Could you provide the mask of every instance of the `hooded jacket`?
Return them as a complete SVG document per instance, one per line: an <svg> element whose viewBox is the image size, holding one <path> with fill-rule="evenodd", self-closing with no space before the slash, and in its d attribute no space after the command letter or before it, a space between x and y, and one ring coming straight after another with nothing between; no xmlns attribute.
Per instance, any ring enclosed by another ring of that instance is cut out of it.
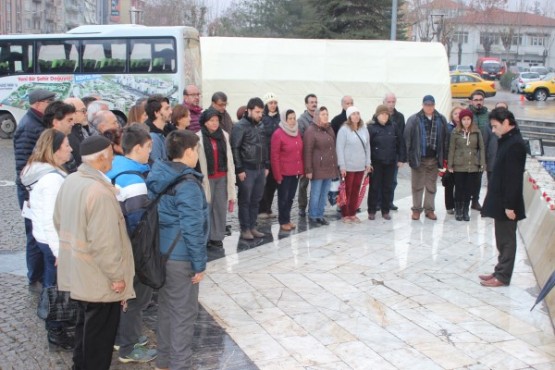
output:
<svg viewBox="0 0 555 370"><path fill-rule="evenodd" d="M58 261L58 288L62 291L69 291L73 299L89 302L115 302L135 298L133 279L135 274L131 243L129 239L124 218L119 203L116 198L117 191L103 173L84 162L76 172L68 176L59 191L54 212L54 223L60 239L60 247ZM117 293L111 289L111 283L124 280L125 288L123 292Z"/></svg>
<svg viewBox="0 0 555 370"><path fill-rule="evenodd" d="M117 198L120 203L129 235L131 235L139 222L149 202L145 179L150 169L150 165L140 163L132 159L119 155L115 155L112 164L112 169L105 175L112 180L116 177L115 185L118 190ZM125 174L118 176L121 173L126 171L133 171L141 173L143 175L133 174Z"/></svg>
<svg viewBox="0 0 555 370"><path fill-rule="evenodd" d="M203 175L182 163L166 161L157 161L153 165L146 182L149 193L149 198L153 199L179 177L183 175L191 175L189 179L185 179L177 184L166 194L162 196L158 205L160 233L160 251L166 254L177 235L181 234L169 258L171 260L190 262L195 273L205 271L207 259L206 245L208 240L209 224L208 204L202 186Z"/></svg>
<svg viewBox="0 0 555 370"><path fill-rule="evenodd" d="M456 129L451 132L450 139L448 159L448 168L454 170L454 172L466 172L470 173L483 171L485 164L485 152L484 145L481 133L477 126L472 126L473 128L469 133Z"/></svg>
<svg viewBox="0 0 555 370"><path fill-rule="evenodd" d="M35 162L23 168L20 178L22 183L29 191L29 204L31 212L31 219L33 226L33 235L38 242L48 245L56 258L58 257L59 245L59 239L53 221L54 210L57 196L67 174L48 163Z"/></svg>

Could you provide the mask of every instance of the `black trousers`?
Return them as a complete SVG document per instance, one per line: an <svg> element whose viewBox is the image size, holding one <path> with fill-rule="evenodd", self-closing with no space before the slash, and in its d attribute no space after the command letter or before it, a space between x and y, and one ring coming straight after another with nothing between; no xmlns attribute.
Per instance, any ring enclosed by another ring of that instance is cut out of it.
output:
<svg viewBox="0 0 555 370"><path fill-rule="evenodd" d="M273 176L272 169L270 168L266 181L262 198L260 201L258 213L268 213L266 214L272 213L272 206L275 193L278 187L278 185Z"/></svg>
<svg viewBox="0 0 555 370"><path fill-rule="evenodd" d="M120 317L120 302L100 303L77 301L79 305L79 311L75 331L75 346L73 354L73 370L108 370L111 364L113 348Z"/></svg>
<svg viewBox="0 0 555 370"><path fill-rule="evenodd" d="M369 213L375 213L378 205L378 198L380 198L381 203L380 205L382 213L389 213L391 203L391 196L393 189L393 182L395 171L397 166L396 162L390 164L386 164L376 161L372 163L373 170L369 190L369 194L367 202L368 210Z"/></svg>
<svg viewBox="0 0 555 370"><path fill-rule="evenodd" d="M444 194L445 204L446 210L451 210L455 208L455 201L454 196L455 186L454 173L448 173L450 174L445 173L443 178L442 181L444 188ZM445 176L449 176L446 180Z"/></svg>
<svg viewBox="0 0 555 370"><path fill-rule="evenodd" d="M499 254L498 257L498 262L494 270L494 275L497 279L505 284L510 284L515 262L516 250L516 237L517 221L507 220L496 220L494 221L495 231L496 243Z"/></svg>
<svg viewBox="0 0 555 370"><path fill-rule="evenodd" d="M478 181L481 181L481 172L454 172L455 186L455 200L458 202L469 202L473 193L474 195L477 187L479 191ZM479 198L473 198L477 200Z"/></svg>
<svg viewBox="0 0 555 370"><path fill-rule="evenodd" d="M283 176L282 182L278 186L278 203L279 215L278 217L280 225L284 225L290 223L290 218L293 201L295 197L298 184L299 180L299 176Z"/></svg>
<svg viewBox="0 0 555 370"><path fill-rule="evenodd" d="M479 201L481 188L482 182L482 172L478 172L478 176L475 180L474 188L471 194L472 201L476 201L477 202Z"/></svg>

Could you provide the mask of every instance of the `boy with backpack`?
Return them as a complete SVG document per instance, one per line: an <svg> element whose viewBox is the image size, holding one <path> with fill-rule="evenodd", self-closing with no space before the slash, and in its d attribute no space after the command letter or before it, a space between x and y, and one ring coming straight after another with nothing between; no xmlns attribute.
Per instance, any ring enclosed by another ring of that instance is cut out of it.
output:
<svg viewBox="0 0 555 370"><path fill-rule="evenodd" d="M121 141L124 156L118 155L114 157L111 170L106 174L119 191L118 197L125 219L128 233L131 237L142 217L149 202L145 180L150 168L148 164L149 157L152 147L152 140L148 132L137 124L124 129ZM123 305L114 348L119 351L119 361L124 363L137 362L142 363L152 361L157 355L157 350L145 348L148 341L147 337L142 335L143 310L151 300L153 288L140 281L136 272L133 283L136 294L136 299L127 301L127 308ZM137 249L133 247L133 253L137 254ZM133 256L136 261L137 256Z"/></svg>

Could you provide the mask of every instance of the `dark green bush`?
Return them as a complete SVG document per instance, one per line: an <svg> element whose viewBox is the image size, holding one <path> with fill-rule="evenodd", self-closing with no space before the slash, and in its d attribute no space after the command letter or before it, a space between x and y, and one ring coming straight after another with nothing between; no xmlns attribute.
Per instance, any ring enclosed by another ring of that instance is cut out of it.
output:
<svg viewBox="0 0 555 370"><path fill-rule="evenodd" d="M512 81L517 75L509 71L508 71L501 77L500 82L500 84L504 90L510 90L510 86Z"/></svg>

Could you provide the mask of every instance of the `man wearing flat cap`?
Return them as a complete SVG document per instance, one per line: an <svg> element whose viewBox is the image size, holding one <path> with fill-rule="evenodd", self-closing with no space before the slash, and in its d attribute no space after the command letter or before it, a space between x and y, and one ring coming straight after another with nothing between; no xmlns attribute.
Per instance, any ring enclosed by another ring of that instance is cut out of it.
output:
<svg viewBox="0 0 555 370"><path fill-rule="evenodd" d="M443 162L447 157L446 153L447 143L447 120L435 108L435 98L431 95L426 95L423 99L422 109L407 120L404 133L407 157L411 172L412 197L413 201L412 212L412 220L419 220L421 213L425 211L425 217L431 220L438 220L435 211L435 197L437 186L438 170L443 167Z"/></svg>
<svg viewBox="0 0 555 370"><path fill-rule="evenodd" d="M109 369L111 361L113 348L120 315L120 305L136 296L133 288L134 264L131 246L122 212L116 197L116 189L105 175L112 167L113 152L110 140L102 136L92 136L85 139L79 147L83 163L76 172L67 177L58 194L54 214L54 223L60 239L60 247L58 259L58 288L62 291L70 291L72 299L77 300L79 304L79 313L76 326L73 360L75 369Z"/></svg>
<svg viewBox="0 0 555 370"><path fill-rule="evenodd" d="M28 97L30 108L20 121L14 134L14 147L16 167L16 178L18 201L21 209L25 200L29 197L27 190L21 183L20 178L20 172L25 166L41 134L47 128L43 123L43 118L44 112L49 103L55 100L56 94L48 90L40 89L29 92ZM29 284L32 285L41 280L43 275L44 267L43 262L44 258L32 234L32 225L30 220L25 217L26 245L26 259L28 272L27 275Z"/></svg>

